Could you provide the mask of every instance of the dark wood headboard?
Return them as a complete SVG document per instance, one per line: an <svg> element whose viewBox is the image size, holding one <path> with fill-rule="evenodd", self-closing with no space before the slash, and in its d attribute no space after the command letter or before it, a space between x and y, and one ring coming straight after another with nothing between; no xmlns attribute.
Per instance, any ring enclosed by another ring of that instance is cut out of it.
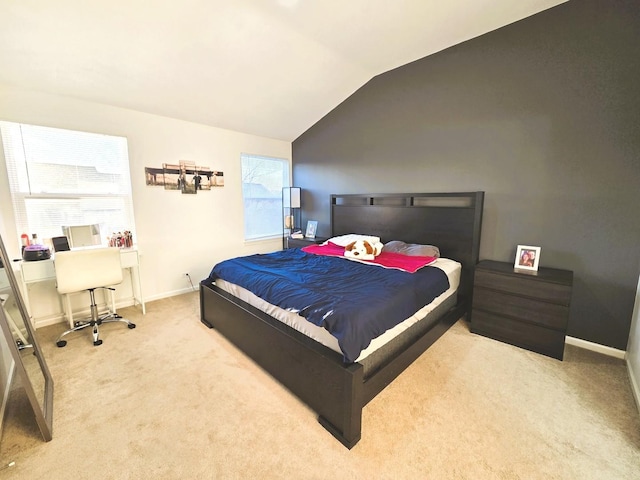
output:
<svg viewBox="0 0 640 480"><path fill-rule="evenodd" d="M354 233L374 235L380 237L383 243L393 240L401 240L408 243L430 244L439 247L442 257L454 259L462 264L462 271L459 292L459 299L466 303L471 301L473 286L473 277L475 266L478 262L484 197L484 192L461 192L457 193L405 193L383 194L331 194L331 228L332 236Z"/></svg>

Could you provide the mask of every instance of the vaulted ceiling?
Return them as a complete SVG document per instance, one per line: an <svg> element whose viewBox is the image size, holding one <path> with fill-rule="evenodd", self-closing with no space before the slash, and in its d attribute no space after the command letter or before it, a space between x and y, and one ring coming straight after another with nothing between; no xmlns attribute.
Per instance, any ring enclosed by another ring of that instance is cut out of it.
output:
<svg viewBox="0 0 640 480"><path fill-rule="evenodd" d="M0 0L0 84L57 94L282 140L292 141L375 75L421 58L564 2L563 0L179 0L93 0Z"/></svg>

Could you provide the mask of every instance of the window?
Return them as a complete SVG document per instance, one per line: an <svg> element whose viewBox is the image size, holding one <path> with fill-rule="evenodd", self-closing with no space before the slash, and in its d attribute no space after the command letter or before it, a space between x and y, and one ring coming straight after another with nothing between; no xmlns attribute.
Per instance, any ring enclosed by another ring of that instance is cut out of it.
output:
<svg viewBox="0 0 640 480"><path fill-rule="evenodd" d="M128 230L135 234L127 142L127 138L45 127L5 122L0 122L0 129L18 233L37 234L39 239L62 236L62 226L99 224L103 241L112 233Z"/></svg>
<svg viewBox="0 0 640 480"><path fill-rule="evenodd" d="M244 210L245 240L250 240L278 236L282 236L282 188L290 186L289 161L285 159L276 158L245 154L241 154L242 170L242 186Z"/></svg>

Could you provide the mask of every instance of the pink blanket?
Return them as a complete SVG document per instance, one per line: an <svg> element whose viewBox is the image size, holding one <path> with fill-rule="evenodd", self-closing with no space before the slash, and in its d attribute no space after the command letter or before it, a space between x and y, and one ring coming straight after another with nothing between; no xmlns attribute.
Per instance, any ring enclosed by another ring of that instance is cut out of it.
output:
<svg viewBox="0 0 640 480"><path fill-rule="evenodd" d="M305 252L320 255L335 256L342 257L348 260L357 261L361 263L378 265L387 268L392 268L402 270L410 273L414 273L423 267L434 263L437 259L436 257L422 256L410 256L402 254L387 252L383 252L376 256L374 260L360 260L352 258L344 257L345 248L330 242L325 245L311 245L301 248Z"/></svg>

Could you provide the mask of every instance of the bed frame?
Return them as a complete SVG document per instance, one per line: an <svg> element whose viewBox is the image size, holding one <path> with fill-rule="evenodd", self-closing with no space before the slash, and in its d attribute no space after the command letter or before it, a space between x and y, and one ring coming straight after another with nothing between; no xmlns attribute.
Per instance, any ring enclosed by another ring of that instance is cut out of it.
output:
<svg viewBox="0 0 640 480"><path fill-rule="evenodd" d="M472 298L474 268L478 261L484 192L465 192L461 193L367 194L331 195L331 236L353 233L378 235L383 243L392 240L402 240L408 243L432 244L438 246L443 257L454 259L463 264L457 304L443 315L431 328L365 378L363 366L359 363L345 364L341 355L307 337L261 311L204 280L200 284L200 298L201 320L207 327L216 329L317 413L319 422L342 443L350 449L361 439L362 408L389 384L457 321L469 312Z"/></svg>

